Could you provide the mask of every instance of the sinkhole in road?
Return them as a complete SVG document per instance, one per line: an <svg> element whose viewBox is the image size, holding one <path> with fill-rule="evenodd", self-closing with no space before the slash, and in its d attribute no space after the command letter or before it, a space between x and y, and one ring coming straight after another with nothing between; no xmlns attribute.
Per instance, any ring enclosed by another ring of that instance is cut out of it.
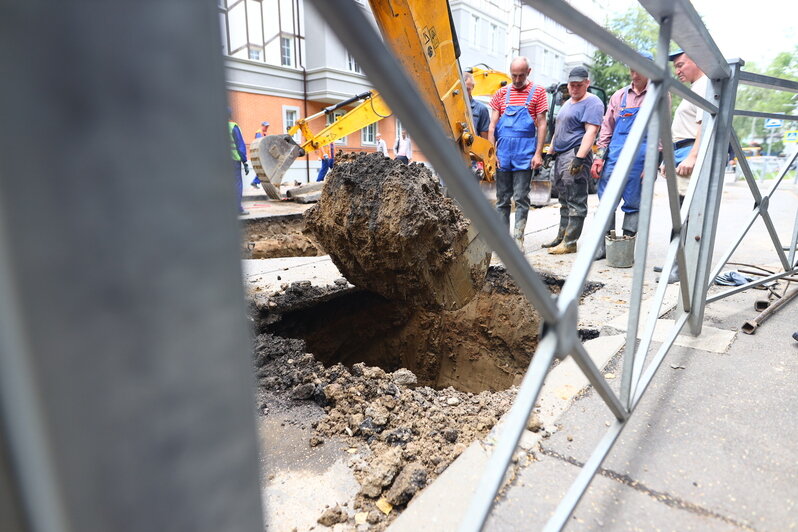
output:
<svg viewBox="0 0 798 532"><path fill-rule="evenodd" d="M431 311L388 300L370 292L355 289L342 291L299 304L273 308L259 320L258 332L305 340L308 351L327 367L339 362L350 367L358 361L390 372L404 367L417 375L418 384L440 389L450 386L460 391L477 393L487 390L502 390L519 383L537 346L541 321L538 313L528 302L507 272L502 267L490 267L484 288L463 308L453 311ZM557 293L564 282L561 278L543 274L544 280L553 293ZM598 336L598 330L585 329L578 331L583 340ZM602 283L587 283L583 297L600 289Z"/></svg>

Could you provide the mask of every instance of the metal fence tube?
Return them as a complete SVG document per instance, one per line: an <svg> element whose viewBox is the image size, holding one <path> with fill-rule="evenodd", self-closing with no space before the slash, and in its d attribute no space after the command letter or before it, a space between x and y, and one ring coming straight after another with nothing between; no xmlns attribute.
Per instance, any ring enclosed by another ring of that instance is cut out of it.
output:
<svg viewBox="0 0 798 532"><path fill-rule="evenodd" d="M798 273L798 267L795 267L787 271L774 274L756 280L749 283L726 290L723 292L707 298L707 303L710 303L740 292L762 285L774 280L777 280L784 277L788 277Z"/></svg>
<svg viewBox="0 0 798 532"><path fill-rule="evenodd" d="M640 4L657 20L669 15L673 21L673 32L672 37L710 79L727 79L730 75L730 70L726 61L697 12L689 0L641 0Z"/></svg>
<svg viewBox="0 0 798 532"><path fill-rule="evenodd" d="M760 213L759 208L756 206L749 216L749 219L739 236L732 244L727 251L722 257L708 278L708 285L711 286L719 273L726 265L729 260L750 230Z"/></svg>
<svg viewBox="0 0 798 532"><path fill-rule="evenodd" d="M776 181L771 188L767 195L769 198L773 195L790 169L791 166L798 156L798 150L792 154L788 161L785 158L785 162L782 168Z"/></svg>
<svg viewBox="0 0 798 532"><path fill-rule="evenodd" d="M739 71L739 83L745 84L750 86L793 92L798 92L798 81L789 80L746 71Z"/></svg>
<svg viewBox="0 0 798 532"><path fill-rule="evenodd" d="M798 115L791 115L779 113L774 113L762 112L746 110L734 110L734 115L737 116L751 117L762 118L770 118L779 120L792 121L798 121Z"/></svg>
<svg viewBox="0 0 798 532"><path fill-rule="evenodd" d="M757 205L761 202L762 197L761 192L744 153L741 146L739 139L735 131L731 130L730 141L737 159L746 182Z"/></svg>
<svg viewBox="0 0 798 532"><path fill-rule="evenodd" d="M630 397L633 397L639 382L653 337L659 317L659 309L661 308L668 286L666 272L669 272L675 262L677 253L679 248L679 241L675 239L670 243L663 266L662 273L658 282L653 302L648 314L644 331L640 338L640 343L635 347L636 351L630 377L631 384L630 391ZM683 302L690 303L688 298L683 297ZM689 312L689 307L686 307L683 312ZM631 399L629 403L631 410L632 406ZM627 330L627 338L629 333Z"/></svg>
<svg viewBox="0 0 798 532"><path fill-rule="evenodd" d="M658 144L652 141L659 138L660 122L659 101L648 124L647 139L652 139L647 142L640 203L638 215L642 222L638 229L634 261L634 268L630 301L621 385L621 401L628 409L630 405L632 370L639 353L642 353L644 364L646 352L636 350L638 326L640 318L643 287L645 279L646 263L650 232L650 225L655 181L658 173ZM664 69L667 65L672 19L665 16L660 22L656 60L658 66Z"/></svg>
<svg viewBox="0 0 798 532"><path fill-rule="evenodd" d="M704 315L711 263L717 235L719 214L724 181L724 175L728 160L729 132L732 128L732 112L737 95L738 75L742 61L729 64L731 75L728 79L721 82L720 103L721 112L715 117L715 134L713 140L711 165L702 225L700 229L700 238L697 259L697 267L693 283L692 311L689 319L691 331L695 335L700 334ZM775 232L771 235L776 242L778 238ZM779 245L779 252L783 260L785 259Z"/></svg>
<svg viewBox="0 0 798 532"><path fill-rule="evenodd" d="M497 442L483 473L467 511L459 526L460 532L477 532L481 530L490 512L495 497L501 487L508 466L539 394L556 352L557 338L553 329L542 338L519 388L517 396L503 423L494 429Z"/></svg>
<svg viewBox="0 0 798 532"><path fill-rule="evenodd" d="M670 127L670 107L668 101L664 98L660 101L659 110L660 138L662 139L663 159L668 192L669 208L673 232L679 239L679 247L683 244L682 233L684 229L684 214L680 207L679 201L678 188L676 181L675 164L675 158ZM680 287L683 308L686 313L690 307L688 286L684 282ZM670 272L673 262L663 266L663 272ZM689 198L684 201L689 203Z"/></svg>
<svg viewBox="0 0 798 532"><path fill-rule="evenodd" d="M594 224L587 233L585 240L576 258L558 298L558 307L562 312L569 302L579 297L584 287L585 280L594 261L594 257L600 241L604 237L608 221L614 214L621 197L631 165L636 157L649 120L654 112L658 99L661 93L655 84L649 91L622 149L615 167L605 189L595 217L599 223Z"/></svg>
<svg viewBox="0 0 798 532"><path fill-rule="evenodd" d="M622 405L618 398L612 390L598 368L588 354L584 346L581 342L577 342L574 347L574 352L572 355L576 363L585 375L616 418L619 420L624 420L628 417L628 413L624 405Z"/></svg>
<svg viewBox="0 0 798 532"><path fill-rule="evenodd" d="M682 220L686 221L691 214L696 212L703 213L700 205L693 205L696 201L696 196L699 195L705 199L706 193L699 194L699 186L703 187L707 186L701 181L708 178L709 170L703 171L710 148L713 144L716 129L715 126L715 120L710 115L709 120L705 120L703 126L701 136L701 140L695 166L690 177L690 182L681 207L681 212Z"/></svg>
<svg viewBox="0 0 798 532"><path fill-rule="evenodd" d="M663 81L669 74L661 69L656 67L652 61L645 58L614 35L604 28L567 3L560 0L523 0L524 3L554 20L575 33L609 55L653 81Z"/></svg>
<svg viewBox="0 0 798 532"><path fill-rule="evenodd" d="M668 84L668 90L693 103L702 109L712 114L716 114L718 111L718 107L703 97L694 92L688 87L677 80L671 78L667 80Z"/></svg>
<svg viewBox="0 0 798 532"><path fill-rule="evenodd" d="M400 63L386 47L383 41L358 5L350 0L313 0L316 7L325 14L327 22L347 49L351 50L360 65L364 68L377 89L420 145L436 170L445 176L446 182L465 213L480 231L481 235L498 254L521 290L546 322L555 322L558 315L551 294L540 277L530 266L502 223L495 209L488 203L470 171L463 162L460 152L448 138L428 107L422 100L414 83L409 79Z"/></svg>
<svg viewBox="0 0 798 532"><path fill-rule="evenodd" d="M633 411L637 405L650 384L659 367L689 318L690 314L682 314L676 321L673 327L669 332L665 340L661 345L652 361L641 378L639 385L634 394L633 407Z"/></svg>
<svg viewBox="0 0 798 532"><path fill-rule="evenodd" d="M574 510L594 478L596 473L628 422L616 420L610 427L600 441L587 461L582 467L578 475L557 507L555 512L543 528L543 532L557 532L563 530L567 524Z"/></svg>
<svg viewBox="0 0 798 532"><path fill-rule="evenodd" d="M674 231L680 231L682 224L675 169L675 157L672 138L670 128L670 108L665 98L660 101L658 112L660 118L659 122L660 128L659 134L662 145L663 163L668 193L668 201L672 227Z"/></svg>
<svg viewBox="0 0 798 532"><path fill-rule="evenodd" d="M792 269L796 267L795 257L796 253L796 246L798 246L798 209L796 209L796 216L791 242L789 257L788 262L789 260L790 268Z"/></svg>

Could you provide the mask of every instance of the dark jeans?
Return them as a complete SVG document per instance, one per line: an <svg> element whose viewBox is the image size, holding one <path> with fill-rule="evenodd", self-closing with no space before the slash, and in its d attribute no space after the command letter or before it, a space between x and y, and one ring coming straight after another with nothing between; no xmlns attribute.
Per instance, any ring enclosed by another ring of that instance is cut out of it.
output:
<svg viewBox="0 0 798 532"><path fill-rule="evenodd" d="M529 197L531 182L532 171L531 170L511 171L506 171L498 170L496 173L496 189L497 201L496 206L499 213L505 226L509 228L509 220L511 208L511 201L515 202L516 209L515 220L515 227L519 226L521 222L525 225L527 219L530 202Z"/></svg>
<svg viewBox="0 0 798 532"><path fill-rule="evenodd" d="M239 161L232 161L233 171L233 178L235 182L235 187L239 209L240 212L243 212L244 210L241 204L242 198L242 163Z"/></svg>
<svg viewBox="0 0 798 532"><path fill-rule="evenodd" d="M395 159L400 161L405 164L409 164L409 159L405 156L403 156L399 155L395 157Z"/></svg>
<svg viewBox="0 0 798 532"><path fill-rule="evenodd" d="M592 152L588 155L582 168L577 175L571 175L570 170L571 162L575 156L574 150L558 153L553 170L553 186L557 191L561 207L560 214L562 218L574 217L583 218L587 217L588 186L589 172L592 161Z"/></svg>

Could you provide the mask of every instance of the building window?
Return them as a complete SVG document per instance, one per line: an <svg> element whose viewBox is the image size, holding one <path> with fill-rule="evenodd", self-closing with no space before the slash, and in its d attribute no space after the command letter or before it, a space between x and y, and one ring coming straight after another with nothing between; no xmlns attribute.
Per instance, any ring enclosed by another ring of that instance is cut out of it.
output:
<svg viewBox="0 0 798 532"><path fill-rule="evenodd" d="M376 144L376 122L375 124L371 124L365 127L361 131L361 143L364 145L372 145Z"/></svg>
<svg viewBox="0 0 798 532"><path fill-rule="evenodd" d="M479 43L479 30L478 32L479 24L479 17L475 15L471 15L470 40L473 46L477 47Z"/></svg>
<svg viewBox="0 0 798 532"><path fill-rule="evenodd" d="M326 122L328 126L332 124L338 120L348 112L343 110L339 110L332 113L326 115ZM339 144L346 145L346 136L343 136L335 141L335 144Z"/></svg>
<svg viewBox="0 0 798 532"><path fill-rule="evenodd" d="M262 54L260 49L254 48L249 48L249 59L255 61L261 61L262 59Z"/></svg>
<svg viewBox="0 0 798 532"><path fill-rule="evenodd" d="M354 58L351 53L347 51L347 66L349 71L355 72L361 74L363 73L361 68Z"/></svg>
<svg viewBox="0 0 798 532"><path fill-rule="evenodd" d="M280 37L281 65L290 67L294 66L293 59L293 42L291 38L287 37Z"/></svg>
<svg viewBox="0 0 798 532"><path fill-rule="evenodd" d="M290 106L283 106L283 121L284 131L286 132L292 127L296 124L299 119L299 108ZM294 141L301 145L301 132L297 131L293 136Z"/></svg>
<svg viewBox="0 0 798 532"><path fill-rule="evenodd" d="M491 24L491 46L490 48L492 52L499 52L500 48L499 45L499 41L498 26L495 24Z"/></svg>

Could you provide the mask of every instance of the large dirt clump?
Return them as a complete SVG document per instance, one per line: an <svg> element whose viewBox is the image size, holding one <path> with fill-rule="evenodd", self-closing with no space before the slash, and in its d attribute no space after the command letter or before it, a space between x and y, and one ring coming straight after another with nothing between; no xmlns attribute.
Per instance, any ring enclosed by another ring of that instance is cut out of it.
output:
<svg viewBox="0 0 798 532"><path fill-rule="evenodd" d="M378 154L360 154L340 155L333 170L329 173L319 203L306 212L306 226L350 283L394 300L402 300L412 305L451 309L463 307L482 286L490 257L489 248L480 241L471 225L454 201L443 196L439 182L425 166L415 163L406 165Z"/></svg>

